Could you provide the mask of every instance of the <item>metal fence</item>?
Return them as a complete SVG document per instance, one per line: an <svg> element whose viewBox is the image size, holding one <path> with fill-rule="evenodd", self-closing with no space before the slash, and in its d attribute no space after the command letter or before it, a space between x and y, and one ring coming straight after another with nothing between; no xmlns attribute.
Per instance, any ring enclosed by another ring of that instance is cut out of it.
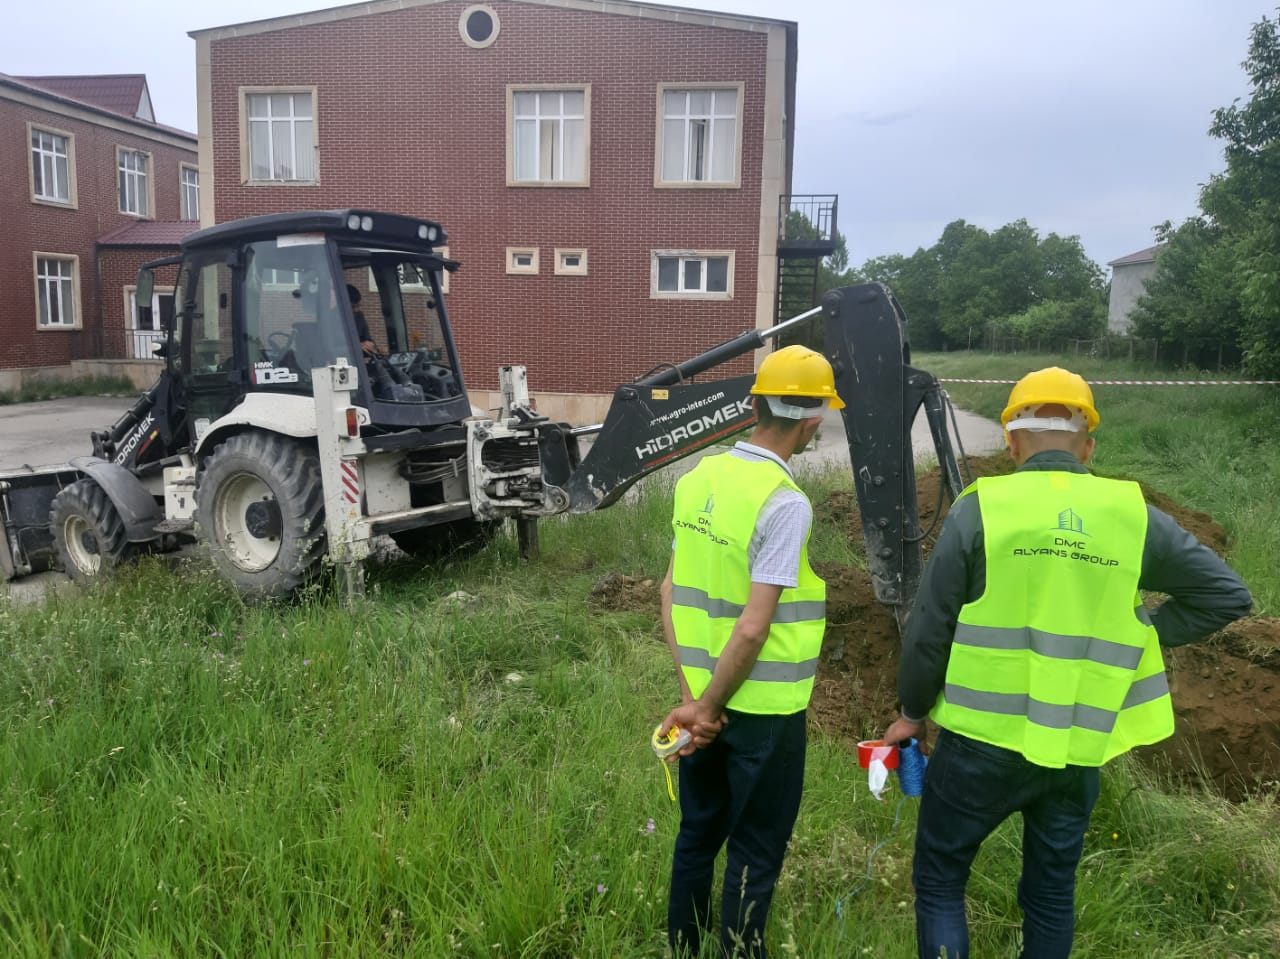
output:
<svg viewBox="0 0 1280 959"><path fill-rule="evenodd" d="M1158 339L1115 334L1089 339L1063 338L1011 337L989 334L979 343L971 343L969 349L979 348L998 353L1047 353L1063 355L1125 359L1172 367L1194 366L1203 369L1229 369L1238 366L1241 358L1238 350L1224 344L1208 344L1201 346L1183 343L1171 345Z"/></svg>

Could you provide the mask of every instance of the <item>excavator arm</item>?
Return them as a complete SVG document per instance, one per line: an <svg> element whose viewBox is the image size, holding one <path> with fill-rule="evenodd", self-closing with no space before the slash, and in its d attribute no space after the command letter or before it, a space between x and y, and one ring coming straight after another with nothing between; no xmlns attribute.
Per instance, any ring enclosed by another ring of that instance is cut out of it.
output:
<svg viewBox="0 0 1280 959"><path fill-rule="evenodd" d="M868 567L879 602L894 608L901 625L910 609L924 568L911 427L923 406L945 489L954 500L964 487L946 423L946 397L934 375L911 366L907 320L896 300L883 284L867 284L828 291L821 306L770 329L748 331L681 364L666 364L643 379L619 387L602 425L578 430L544 424L539 441L547 499L561 510L582 513L609 506L640 478L754 424L750 393L751 375L696 384L689 379L757 348L800 323L820 323L822 349L833 366L837 390L846 405L842 412L865 541ZM599 433L581 463L564 452L572 436Z"/></svg>

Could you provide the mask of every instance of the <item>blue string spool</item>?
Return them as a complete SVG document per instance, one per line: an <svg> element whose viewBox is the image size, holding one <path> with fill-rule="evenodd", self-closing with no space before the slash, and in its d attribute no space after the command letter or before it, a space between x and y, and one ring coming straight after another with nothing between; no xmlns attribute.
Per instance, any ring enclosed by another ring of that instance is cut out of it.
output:
<svg viewBox="0 0 1280 959"><path fill-rule="evenodd" d="M896 771L903 795L916 797L922 795L927 759L920 751L918 743L915 737L899 742L899 763Z"/></svg>

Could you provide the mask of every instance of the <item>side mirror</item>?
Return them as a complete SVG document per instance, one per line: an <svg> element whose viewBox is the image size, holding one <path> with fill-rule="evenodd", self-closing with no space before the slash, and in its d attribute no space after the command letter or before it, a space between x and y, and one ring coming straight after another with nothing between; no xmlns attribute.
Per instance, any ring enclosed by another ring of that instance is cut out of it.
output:
<svg viewBox="0 0 1280 959"><path fill-rule="evenodd" d="M154 276L151 270L143 269L138 271L136 282L136 301L139 305L148 307L151 305L154 289Z"/></svg>

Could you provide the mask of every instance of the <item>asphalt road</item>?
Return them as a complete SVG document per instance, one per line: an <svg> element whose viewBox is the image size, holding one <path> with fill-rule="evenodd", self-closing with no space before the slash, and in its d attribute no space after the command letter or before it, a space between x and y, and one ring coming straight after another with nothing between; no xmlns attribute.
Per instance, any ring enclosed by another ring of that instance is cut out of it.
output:
<svg viewBox="0 0 1280 959"><path fill-rule="evenodd" d="M73 457L92 453L89 433L110 427L137 400L135 396L121 397L82 397L0 406L0 474L65 464ZM848 463L848 449L841 413L828 411L814 445L795 456L793 463L799 468L833 466ZM956 412L962 446L968 454L981 455L1003 449L1003 432L998 424L963 410ZM7 583L9 594L17 601L28 601L42 596L48 589L70 584L61 573L44 573ZM935 459L932 441L925 418L921 414L913 425L912 442L917 461ZM698 458L688 457L671 468L676 473L689 469Z"/></svg>
<svg viewBox="0 0 1280 959"><path fill-rule="evenodd" d="M0 473L21 469L63 464L76 456L91 454L92 448L89 433L110 427L138 398L132 395L127 397L78 397L0 406Z"/></svg>

